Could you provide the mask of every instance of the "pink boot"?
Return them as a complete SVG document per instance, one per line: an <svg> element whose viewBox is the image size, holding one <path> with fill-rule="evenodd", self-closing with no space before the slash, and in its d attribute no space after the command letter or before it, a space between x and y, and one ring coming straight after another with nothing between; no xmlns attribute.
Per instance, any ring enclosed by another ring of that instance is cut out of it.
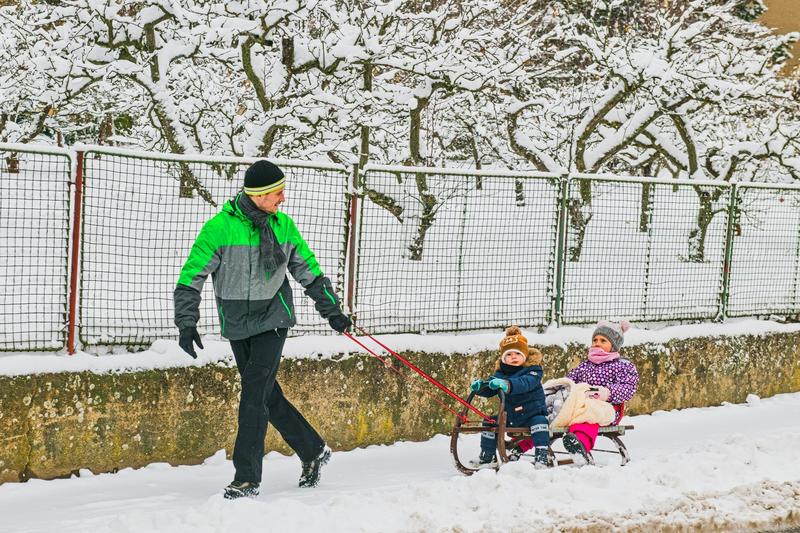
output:
<svg viewBox="0 0 800 533"><path fill-rule="evenodd" d="M569 426L569 432L574 434L584 447L587 452L591 452L594 447L599 430L599 424L581 423L580 423Z"/></svg>
<svg viewBox="0 0 800 533"><path fill-rule="evenodd" d="M590 452L594 445L599 428L599 424L583 424L574 424L569 427L569 432L562 437L562 442L566 451L570 454L573 462L576 466L582 466L588 464L594 464Z"/></svg>

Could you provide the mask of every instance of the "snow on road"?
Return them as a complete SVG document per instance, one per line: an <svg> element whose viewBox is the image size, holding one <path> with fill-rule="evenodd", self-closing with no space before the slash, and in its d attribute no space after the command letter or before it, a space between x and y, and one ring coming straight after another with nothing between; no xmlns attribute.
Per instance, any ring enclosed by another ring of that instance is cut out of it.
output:
<svg viewBox="0 0 800 533"><path fill-rule="evenodd" d="M746 404L667 412L627 418L637 428L624 438L634 460L622 468L606 454L598 467L561 467L540 472L524 462L466 477L455 472L449 453L449 438L441 435L422 443L405 442L335 453L317 489L298 489L299 460L273 453L265 457L263 491L257 499L225 501L220 489L232 479L233 468L221 450L202 465L172 467L163 463L112 474L49 481L33 480L27 483L0 485L0 513L3 530L18 532L160 532L297 531L332 532L377 531L383 532L450 531L728 531L783 526L800 520L800 392L762 399L750 395ZM478 449L477 435L462 440L462 453Z"/></svg>

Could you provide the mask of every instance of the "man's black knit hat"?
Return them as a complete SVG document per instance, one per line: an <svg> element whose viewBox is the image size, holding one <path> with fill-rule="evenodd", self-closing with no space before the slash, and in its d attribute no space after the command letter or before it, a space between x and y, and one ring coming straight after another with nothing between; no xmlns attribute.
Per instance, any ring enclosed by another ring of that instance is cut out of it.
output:
<svg viewBox="0 0 800 533"><path fill-rule="evenodd" d="M253 164L246 170L244 180L244 192L249 195L254 196L258 196L263 195L283 189L285 185L285 177L283 172L274 164L266 160L259 160Z"/></svg>

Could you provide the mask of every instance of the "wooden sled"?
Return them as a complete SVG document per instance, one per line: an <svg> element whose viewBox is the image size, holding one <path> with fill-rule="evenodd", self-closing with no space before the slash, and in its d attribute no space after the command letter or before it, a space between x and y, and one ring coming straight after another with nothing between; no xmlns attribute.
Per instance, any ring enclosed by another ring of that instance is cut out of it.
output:
<svg viewBox="0 0 800 533"><path fill-rule="evenodd" d="M517 460L526 456L516 447L516 442L530 437L530 428L522 428L508 427L504 408L505 400L505 395L501 390L498 395L500 402L499 415L495 426L484 427L482 420L473 421L469 420L465 421L469 410L465 406L456 420L451 435L450 449L457 469L466 475L470 475L479 470L463 463L459 457L458 448L459 436L463 434L471 434L489 431L496 434L498 462L495 469L499 469L501 464ZM595 464L593 454L597 452L619 454L622 467L630 461L630 455L621 438L626 432L634 429L633 425L615 425L599 427L598 438L605 437L614 445L615 449L603 449L596 446L589 455L589 464ZM550 443L549 452L552 466L571 464L572 458L557 459L557 455L568 455L565 451L553 451L553 444L560 439L568 432L568 428L550 428ZM477 393L472 391L466 400L470 406ZM473 456L477 455L478 450L471 450Z"/></svg>

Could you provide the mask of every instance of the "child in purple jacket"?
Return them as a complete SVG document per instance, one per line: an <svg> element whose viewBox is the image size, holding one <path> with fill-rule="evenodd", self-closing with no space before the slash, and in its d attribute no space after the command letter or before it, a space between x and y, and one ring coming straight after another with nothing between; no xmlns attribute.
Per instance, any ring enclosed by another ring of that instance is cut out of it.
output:
<svg viewBox="0 0 800 533"><path fill-rule="evenodd" d="M622 320L618 323L601 321L597 325L592 336L592 344L588 351L587 359L568 372L567 377L578 383L588 383L597 389L592 394L594 398L609 402L613 405L617 415L612 425L618 424L624 413L624 403L631 399L636 392L639 376L636 367L630 360L620 357L619 350L624 341L624 333L631 327L627 321ZM585 464L588 460L588 454L594 446L599 428L599 424L579 423L569 426L569 433L565 434L562 440L565 448L572 456L576 464Z"/></svg>

